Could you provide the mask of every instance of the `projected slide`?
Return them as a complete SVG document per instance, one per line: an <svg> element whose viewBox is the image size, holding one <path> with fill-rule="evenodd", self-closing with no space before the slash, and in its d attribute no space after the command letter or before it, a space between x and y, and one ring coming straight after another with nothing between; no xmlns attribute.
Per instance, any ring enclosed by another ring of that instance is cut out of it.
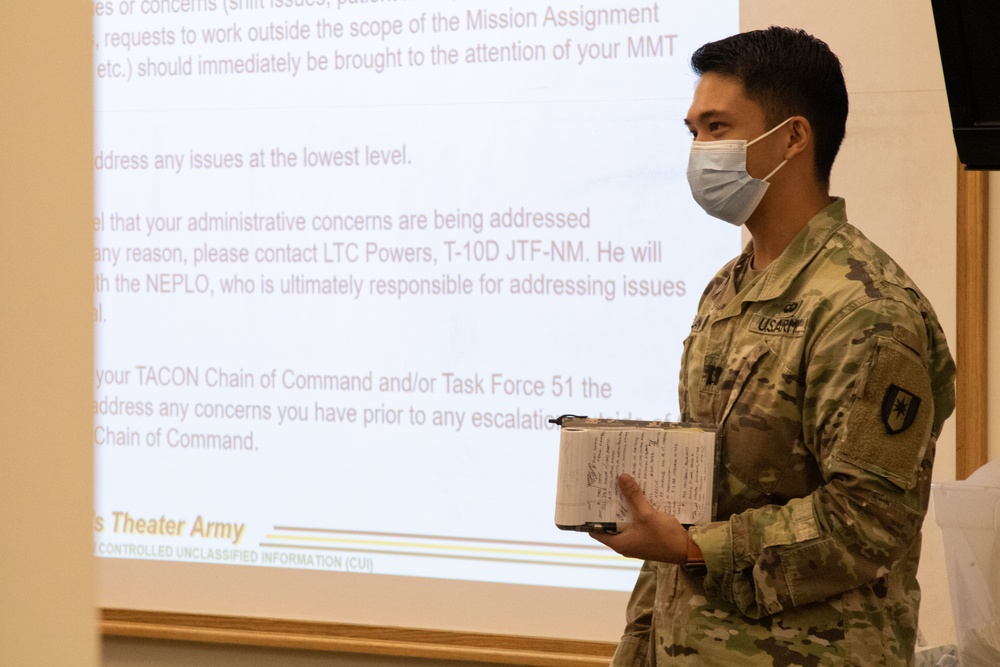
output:
<svg viewBox="0 0 1000 667"><path fill-rule="evenodd" d="M95 446L96 464L95 552L99 557L194 562L618 590L631 588L637 567L585 537L554 528L558 430L547 420L561 414L675 420L679 356L701 292L715 270L739 251L739 231L704 215L691 198L684 175L690 138L681 124L696 81L687 63L694 47L737 31L737 3L388 0L110 0L94 2L95 119Z"/></svg>

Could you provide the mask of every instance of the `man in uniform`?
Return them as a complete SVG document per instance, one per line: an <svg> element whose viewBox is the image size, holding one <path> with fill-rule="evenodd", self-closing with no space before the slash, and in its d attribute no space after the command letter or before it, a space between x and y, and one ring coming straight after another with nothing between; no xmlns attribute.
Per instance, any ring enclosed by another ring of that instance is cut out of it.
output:
<svg viewBox="0 0 1000 667"><path fill-rule="evenodd" d="M847 222L845 201L829 196L829 174L845 131L848 101L839 61L824 43L800 31L773 27L706 44L691 57L700 79L685 122L693 136L688 175L694 198L713 216L747 228L752 239L741 255L722 268L705 290L683 353L680 383L681 419L718 425L723 455L717 521L686 529L671 516L652 509L631 477L619 481L634 510L634 523L619 535L594 537L624 555L645 559L627 611L627 626L612 665L906 665L913 662L919 595L916 573L936 440L954 405L954 366L938 321L929 303L895 262Z"/></svg>

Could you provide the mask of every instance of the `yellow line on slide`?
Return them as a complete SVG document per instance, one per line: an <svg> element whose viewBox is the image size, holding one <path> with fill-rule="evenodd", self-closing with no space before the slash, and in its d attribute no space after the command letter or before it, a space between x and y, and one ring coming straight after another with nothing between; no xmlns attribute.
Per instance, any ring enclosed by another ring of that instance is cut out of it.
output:
<svg viewBox="0 0 1000 667"><path fill-rule="evenodd" d="M399 547L430 550L444 550L521 555L539 556L602 561L619 561L627 559L617 554L597 555L530 550L498 548L489 549L475 546L430 544L424 543L353 539L318 537L291 537L280 535L266 535L267 539L291 542L316 542L391 547Z"/></svg>

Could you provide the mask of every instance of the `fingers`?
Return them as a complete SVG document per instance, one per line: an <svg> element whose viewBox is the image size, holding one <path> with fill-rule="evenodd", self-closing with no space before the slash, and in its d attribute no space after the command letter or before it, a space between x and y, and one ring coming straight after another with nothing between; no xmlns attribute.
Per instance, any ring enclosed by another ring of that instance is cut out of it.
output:
<svg viewBox="0 0 1000 667"><path fill-rule="evenodd" d="M630 475L624 474L619 477L619 484L622 494L631 507L633 522L616 535L605 533L591 533L591 537L620 554L627 557L666 562L681 563L685 562L687 555L687 532L673 516L656 511L645 497L637 482Z"/></svg>
<svg viewBox="0 0 1000 667"><path fill-rule="evenodd" d="M629 474L622 474L619 478L619 486L623 495L627 500L636 516L647 513L653 509L645 497L638 483Z"/></svg>
<svg viewBox="0 0 1000 667"><path fill-rule="evenodd" d="M637 482L629 474L622 474L619 478L619 485L624 495L630 499L638 495L642 495L642 492Z"/></svg>
<svg viewBox="0 0 1000 667"><path fill-rule="evenodd" d="M610 542L614 542L614 538L618 536L605 533L598 533L592 532L588 534L594 539L604 545L614 548Z"/></svg>
<svg viewBox="0 0 1000 667"><path fill-rule="evenodd" d="M621 492L630 506L633 518L637 519L641 516L648 516L655 511L645 497L638 483L629 474L622 474L618 480ZM623 528L616 533L590 532L591 537L603 544L624 555L624 550L628 550L635 536L629 532L633 525L629 522L621 524Z"/></svg>

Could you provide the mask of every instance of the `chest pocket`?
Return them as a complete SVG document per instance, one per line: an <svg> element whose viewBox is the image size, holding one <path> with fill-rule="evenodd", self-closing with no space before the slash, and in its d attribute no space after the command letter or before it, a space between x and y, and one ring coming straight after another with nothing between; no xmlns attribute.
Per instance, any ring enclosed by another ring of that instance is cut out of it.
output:
<svg viewBox="0 0 1000 667"><path fill-rule="evenodd" d="M766 340L761 340L733 366L730 377L721 388L727 395L727 403L722 415L724 436L723 462L727 472L734 478L729 483L733 506L728 510L735 512L762 504L762 497L774 495L780 484L781 497L796 497L808 485L809 471L802 469L816 467L807 463L808 453L802 443L800 378L786 370ZM782 476L793 464L797 469L795 480L785 481Z"/></svg>

